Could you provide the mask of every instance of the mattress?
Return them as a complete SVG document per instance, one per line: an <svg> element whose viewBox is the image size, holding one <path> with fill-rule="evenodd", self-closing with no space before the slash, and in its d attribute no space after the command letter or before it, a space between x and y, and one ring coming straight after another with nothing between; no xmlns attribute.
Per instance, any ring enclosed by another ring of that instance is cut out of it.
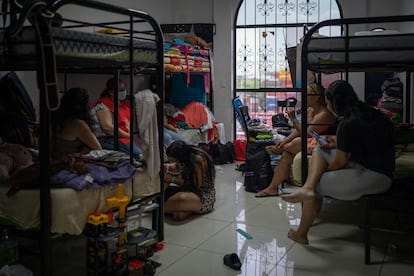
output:
<svg viewBox="0 0 414 276"><path fill-rule="evenodd" d="M51 28L58 65L66 64L70 65L83 66L98 65L101 67L109 65L111 67L129 63L130 51L129 53L130 38L121 36L84 32L72 30L56 28ZM31 28L24 28L18 38L10 39L9 48L4 48L6 44L1 43L0 53L11 55L6 60L21 63L34 62L36 53L35 36L35 31ZM144 39L139 39L133 38L133 59L134 63L143 64L157 64L157 49L155 41ZM4 42L4 34L0 32L0 39Z"/></svg>
<svg viewBox="0 0 414 276"><path fill-rule="evenodd" d="M369 65L373 68L381 68L388 67L388 69L402 67L408 64L414 64L414 51L411 50L414 48L414 34L393 34L395 35L359 36L353 36L349 38L349 61L353 67L365 66ZM315 37L310 40L308 47L308 59L309 69L320 69L333 67L338 69L346 63L346 45L348 40L343 37ZM347 69L343 66L342 70Z"/></svg>
<svg viewBox="0 0 414 276"><path fill-rule="evenodd" d="M302 153L300 152L296 154L293 161L291 169L291 178L294 184L295 184L299 186L303 185L302 180ZM308 161L308 169L310 165L311 155L307 155Z"/></svg>
<svg viewBox="0 0 414 276"><path fill-rule="evenodd" d="M414 177L414 172L412 168L414 167L414 152L403 152L398 155L395 161L395 165L394 178ZM302 185L302 181L301 176L302 176L301 163L302 157L300 152L295 155L292 166L292 179L294 183L298 185ZM309 169L311 159L311 155L307 155L308 159L308 167Z"/></svg>
<svg viewBox="0 0 414 276"><path fill-rule="evenodd" d="M117 185L108 185L98 189L84 189L80 191L76 191L70 188L55 188L51 189L51 232L56 233L77 235L81 234L87 222L88 215L96 211L103 212L109 209L105 202L106 198L117 195ZM0 186L0 217L10 223L23 230L32 229L38 229L40 224L40 199L39 190L33 189L20 190L13 196L7 197L8 186ZM131 180L129 180L122 186L126 196L137 198L160 192L159 178L150 181L146 171L138 171Z"/></svg>

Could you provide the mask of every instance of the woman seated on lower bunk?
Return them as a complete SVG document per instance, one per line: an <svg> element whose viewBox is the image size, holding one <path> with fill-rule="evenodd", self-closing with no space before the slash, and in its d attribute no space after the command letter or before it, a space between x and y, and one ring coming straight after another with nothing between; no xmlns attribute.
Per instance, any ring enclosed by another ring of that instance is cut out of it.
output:
<svg viewBox="0 0 414 276"><path fill-rule="evenodd" d="M164 144L167 148L168 147L175 141L181 141L187 144L187 142L185 138L179 134L179 129L173 125L168 122L168 119L166 115L166 105L164 105L164 127L163 131L164 137Z"/></svg>
<svg viewBox="0 0 414 276"><path fill-rule="evenodd" d="M301 125L296 116L295 110L290 110L288 115L292 122L294 129L289 136L279 141L274 145L266 147L267 154L282 154L281 158L276 168L275 169L271 183L264 189L255 194L256 197L278 196L279 185L288 178L295 155L301 151ZM318 133L323 133L327 131L330 125L333 125L336 121L335 116L327 109L325 101L324 88L315 82L308 85L307 94L307 101L308 105L307 116L309 126L308 131L314 130Z"/></svg>
<svg viewBox="0 0 414 276"><path fill-rule="evenodd" d="M118 141L115 141L114 134L115 129L114 118L115 107L114 90L114 85L115 79L111 78L106 81L106 86L100 97L92 106L90 111L92 123L92 130L98 138L103 148L110 150L114 150L115 146L115 142L118 146L118 150L130 154L130 124L131 120L130 115L131 109L129 100L127 98L127 94L126 85L124 81L120 79L118 85L119 92L118 93ZM132 143L133 157L139 161L143 161L142 149L138 147L135 143Z"/></svg>
<svg viewBox="0 0 414 276"><path fill-rule="evenodd" d="M344 81L340 80L332 83L325 93L328 107L340 120L336 135L336 143L328 137L329 144L316 147L313 153L307 179L302 188L291 194L281 196L283 200L294 203L303 202L300 224L297 230L290 229L288 233L289 238L299 243L308 244L308 232L322 205L322 195L342 200L355 200L365 195L383 193L391 187L394 168L394 161L395 155L394 150L393 125L389 118L382 112L371 107L359 100L357 95L351 85Z"/></svg>
<svg viewBox="0 0 414 276"><path fill-rule="evenodd" d="M214 206L216 193L215 188L215 169L213 160L206 152L193 145L188 145L179 141L175 141L167 148L166 153L169 159L172 163L165 165L164 182L166 187L165 192L165 214L171 214L174 220L183 220L194 214L203 214L212 211Z"/></svg>
<svg viewBox="0 0 414 276"><path fill-rule="evenodd" d="M102 148L96 137L93 133L88 124L90 122L89 111L89 96L87 90L80 88L72 88L65 93L61 99L60 109L52 114L52 123L54 139L52 154L54 159L67 161L68 157L68 154L77 153L87 153L91 150L98 150Z"/></svg>

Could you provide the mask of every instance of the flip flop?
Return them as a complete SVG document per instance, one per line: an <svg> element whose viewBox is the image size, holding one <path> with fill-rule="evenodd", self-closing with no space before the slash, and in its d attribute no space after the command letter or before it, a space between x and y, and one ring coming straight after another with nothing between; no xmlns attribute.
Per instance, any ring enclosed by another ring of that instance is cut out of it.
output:
<svg viewBox="0 0 414 276"><path fill-rule="evenodd" d="M268 197L272 197L279 196L279 194L278 193L274 194L269 193L264 191L259 191L259 192L255 194L256 199L257 198Z"/></svg>
<svg viewBox="0 0 414 276"><path fill-rule="evenodd" d="M236 253L232 253L230 254L226 254L223 258L223 263L231 268L235 270L240 270L240 269L242 265L240 260L237 254Z"/></svg>

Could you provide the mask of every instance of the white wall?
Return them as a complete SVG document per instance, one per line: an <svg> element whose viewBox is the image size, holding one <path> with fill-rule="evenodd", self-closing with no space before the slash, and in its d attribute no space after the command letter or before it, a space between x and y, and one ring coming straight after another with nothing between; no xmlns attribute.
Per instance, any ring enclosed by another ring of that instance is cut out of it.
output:
<svg viewBox="0 0 414 276"><path fill-rule="evenodd" d="M111 0L102 0L100 1L137 10L146 12L157 20L159 24L188 23L212 23L213 13L213 8L214 0L207 1L199 0L119 0L115 1Z"/></svg>
<svg viewBox="0 0 414 276"><path fill-rule="evenodd" d="M234 124L233 116L234 112L232 104L233 92L233 60L233 32L235 13L238 6L239 0L221 1L223 0L214 0L214 23L216 23L217 34L215 38L214 47L215 58L214 59L215 66L214 105L214 113L217 120L224 123L226 135L228 140L234 140L233 134Z"/></svg>

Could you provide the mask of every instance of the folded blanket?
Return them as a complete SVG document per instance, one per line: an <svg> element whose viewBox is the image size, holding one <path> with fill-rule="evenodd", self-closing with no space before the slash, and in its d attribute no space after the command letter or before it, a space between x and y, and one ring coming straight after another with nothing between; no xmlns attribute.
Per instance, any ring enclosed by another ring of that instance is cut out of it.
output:
<svg viewBox="0 0 414 276"><path fill-rule="evenodd" d="M68 187L78 191L86 188L90 189L99 188L105 185L110 185L122 183L132 178L136 170L136 168L127 161L123 161L113 168L92 163L77 162L70 165L66 162L62 162L51 164L51 187ZM13 196L19 189L32 189L40 187L40 164L37 163L19 171L7 180L10 187L7 193L7 196Z"/></svg>
<svg viewBox="0 0 414 276"><path fill-rule="evenodd" d="M51 176L51 187L70 188L79 191L86 188L91 189L99 188L105 185L111 185L121 183L123 183L133 177L136 170L136 168L131 165L129 161L124 161L118 165L116 169L110 169L110 168L90 163L88 165L90 168L90 172L83 174L76 174L71 172L67 170L62 170Z"/></svg>

